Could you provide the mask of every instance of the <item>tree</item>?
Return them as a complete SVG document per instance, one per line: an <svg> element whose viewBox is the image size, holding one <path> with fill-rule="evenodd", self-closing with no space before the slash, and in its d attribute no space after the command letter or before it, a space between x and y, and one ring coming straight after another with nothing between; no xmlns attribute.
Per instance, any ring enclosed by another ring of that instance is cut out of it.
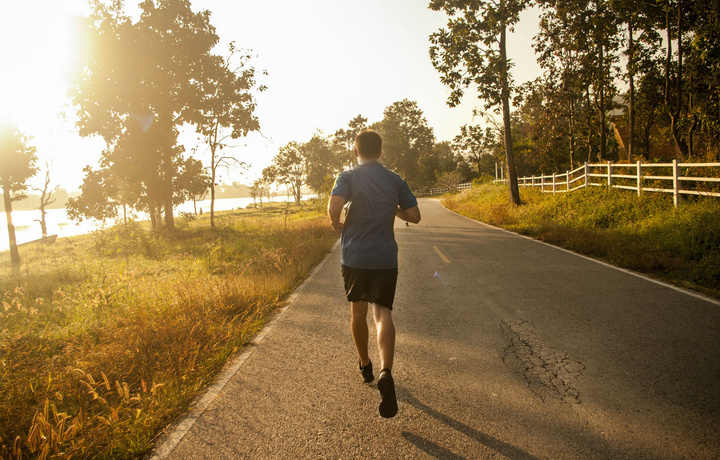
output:
<svg viewBox="0 0 720 460"><path fill-rule="evenodd" d="M180 203L184 202L188 200L192 200L195 208L195 204L198 198L202 199L211 187L211 178L208 174L201 161L193 158L188 158L183 161L177 181L177 195L173 201Z"/></svg>
<svg viewBox="0 0 720 460"><path fill-rule="evenodd" d="M260 208L262 208L263 201L263 197L267 194L266 183L262 177L255 180L250 188L249 192L253 200L253 206L256 207L256 199L259 198L260 202Z"/></svg>
<svg viewBox="0 0 720 460"><path fill-rule="evenodd" d="M45 175L43 188L41 189L34 187L30 187L36 191L41 192L39 209L41 213L41 218L39 221L41 225L42 236L47 237L46 209L45 211L46 206L55 202L55 201L52 197L53 192L59 187L57 186L50 188L50 174L51 164L49 161L44 164L44 171Z"/></svg>
<svg viewBox="0 0 720 460"><path fill-rule="evenodd" d="M426 120L416 102L405 99L394 103L385 109L383 120L378 124L377 128L383 139L383 147L382 162L390 169L398 173L413 187L430 186L435 179L434 175L429 178L421 173L421 165L431 154L435 139L432 128L428 126Z"/></svg>
<svg viewBox="0 0 720 460"><path fill-rule="evenodd" d="M107 169L95 170L88 166L84 168L85 176L82 184L80 188L81 192L80 196L70 198L66 206L68 217L73 220L80 221L84 219L94 219L102 221L117 217L117 208L120 204L117 199L119 194L116 185L107 173Z"/></svg>
<svg viewBox="0 0 720 460"><path fill-rule="evenodd" d="M356 160L352 152L353 150L356 136L364 129L367 128L367 118L358 115L348 123L348 129L340 129L336 131L333 137L333 142L342 160L342 167L351 167L356 164Z"/></svg>
<svg viewBox="0 0 720 460"><path fill-rule="evenodd" d="M28 180L38 172L35 166L37 160L35 147L29 144L30 138L18 131L16 127L8 124L0 124L0 186L3 192L3 199L6 216L12 266L17 267L20 263L20 259L12 217L12 202L26 197L23 193L26 189Z"/></svg>
<svg viewBox="0 0 720 460"><path fill-rule="evenodd" d="M74 84L71 93L72 101L78 108L78 126L83 136L97 134L102 136L115 156L112 163L121 163L120 153L133 152L133 160L139 156L147 157L144 162L153 168L143 172L142 184L146 206L150 207L151 217L159 218L162 207L166 229L174 229L173 204L183 149L177 148L177 127L197 118L197 113L201 108L205 89L208 85L208 66L211 61L210 52L219 39L209 21L210 13L206 11L196 13L192 11L188 0L145 0L140 5L141 12L139 20L135 23L122 11L123 5L119 1L106 5L99 0L92 0L89 33L91 45L80 80ZM123 135L127 135L131 120L135 121L144 136L137 132L125 137L125 142L134 141L142 151L138 153L130 149L115 149Z"/></svg>
<svg viewBox="0 0 720 460"><path fill-rule="evenodd" d="M301 190L307 176L307 164L302 145L296 142L290 142L285 146L280 148L278 154L274 157L273 161L275 168L276 176L275 180L287 186L295 200L296 204L299 204L301 200Z"/></svg>
<svg viewBox="0 0 720 460"><path fill-rule="evenodd" d="M519 21L519 13L529 4L529 0L431 0L430 9L437 11L443 10L449 17L447 28L434 33L430 37L431 44L430 55L433 65L441 73L441 81L452 90L447 102L451 107L459 104L466 88L473 84L476 88L479 98L486 102L486 109L501 107L503 117L503 128L508 174L508 182L511 201L519 206L520 200L513 150L510 110L510 99L512 88L512 80L509 72L511 65L506 53L506 31Z"/></svg>
<svg viewBox="0 0 720 460"><path fill-rule="evenodd" d="M453 150L458 154L472 163L476 163L477 173L478 177L482 175L481 162L483 156L490 154L492 145L495 144L495 137L490 127L484 129L478 125L464 125L460 127L460 134L454 137L452 144ZM490 170L486 172L490 175Z"/></svg>
<svg viewBox="0 0 720 460"><path fill-rule="evenodd" d="M199 133L203 135L211 153L210 164L210 217L211 227L215 227L214 218L215 186L218 167L232 163L241 164L233 155L220 155L219 151L228 147L227 140L246 136L249 132L260 129L258 119L254 116L255 102L251 91L256 85L255 68L247 66L251 56L238 50L233 43L230 43L227 57L211 56L203 69L208 83L205 89L201 109L193 120ZM265 86L260 86L258 90L263 91Z"/></svg>
<svg viewBox="0 0 720 460"><path fill-rule="evenodd" d="M321 133L315 133L311 139L303 145L302 151L305 156L305 160L307 165L307 173L306 184L318 194L329 194L331 188L336 175L342 170L345 162L345 150L338 149L329 138L322 136Z"/></svg>

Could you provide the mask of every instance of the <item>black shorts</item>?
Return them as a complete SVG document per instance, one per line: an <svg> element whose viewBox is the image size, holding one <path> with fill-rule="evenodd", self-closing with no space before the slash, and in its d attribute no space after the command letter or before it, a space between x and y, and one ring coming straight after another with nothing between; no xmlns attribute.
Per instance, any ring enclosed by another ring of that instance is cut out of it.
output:
<svg viewBox="0 0 720 460"><path fill-rule="evenodd" d="M391 310L393 305L397 281L398 269L358 269L349 267L342 265L342 273L344 281L345 291L348 301L352 302L365 301L381 305Z"/></svg>

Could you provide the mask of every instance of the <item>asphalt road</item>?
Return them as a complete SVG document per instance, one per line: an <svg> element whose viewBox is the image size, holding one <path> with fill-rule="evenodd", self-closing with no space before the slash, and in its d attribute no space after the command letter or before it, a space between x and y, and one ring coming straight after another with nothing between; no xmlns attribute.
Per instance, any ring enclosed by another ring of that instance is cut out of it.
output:
<svg viewBox="0 0 720 460"><path fill-rule="evenodd" d="M188 418L173 426L155 453L157 458L180 459L292 458L509 458L513 459L720 458L720 304L544 244L466 219L442 208L437 200L421 200L422 222L408 227L398 222L395 232L400 246L400 271L394 316L397 330L397 347L394 373L399 401L399 415L388 420L379 417L377 386L362 384L349 331L349 312L342 290L338 247L313 274L275 324L228 371Z"/></svg>

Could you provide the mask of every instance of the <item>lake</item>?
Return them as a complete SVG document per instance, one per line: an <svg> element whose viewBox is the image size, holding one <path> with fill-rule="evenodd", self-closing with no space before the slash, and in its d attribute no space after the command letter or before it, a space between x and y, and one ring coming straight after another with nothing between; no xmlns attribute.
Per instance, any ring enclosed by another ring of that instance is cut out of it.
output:
<svg viewBox="0 0 720 460"><path fill-rule="evenodd" d="M89 233L102 227L102 222L91 220L85 220L79 224L69 219L64 208L59 209L47 209L46 214L46 221L48 229L48 235L56 234L60 237L74 236ZM16 237L18 244L41 238L42 234L39 221L41 215L39 210L13 211L12 216L16 232ZM253 198L215 199L215 211L233 210L246 207L253 202ZM9 247L9 240L7 230L7 225L3 211L0 226L0 251L7 251ZM194 212L193 202L189 201L175 207L176 217L182 212ZM202 210L205 214L210 211L210 200L203 200L196 203L198 212ZM286 196L277 196L271 201L275 202L288 200ZM143 213L136 213L138 219L146 220L147 216Z"/></svg>

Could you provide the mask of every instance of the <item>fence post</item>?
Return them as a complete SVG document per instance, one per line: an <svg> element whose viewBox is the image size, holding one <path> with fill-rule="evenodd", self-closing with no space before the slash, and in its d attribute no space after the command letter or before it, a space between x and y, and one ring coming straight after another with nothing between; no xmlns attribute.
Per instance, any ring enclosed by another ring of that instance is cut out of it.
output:
<svg viewBox="0 0 720 460"><path fill-rule="evenodd" d="M612 161L608 161L607 163L608 173L608 188L611 188L612 186Z"/></svg>
<svg viewBox="0 0 720 460"><path fill-rule="evenodd" d="M638 196L641 196L642 190L642 165L641 161L637 161L637 192Z"/></svg>
<svg viewBox="0 0 720 460"><path fill-rule="evenodd" d="M544 188L545 182L544 183L545 176L541 172L540 183L541 192L544 193Z"/></svg>
<svg viewBox="0 0 720 460"><path fill-rule="evenodd" d="M678 208L679 198L679 175L678 160L674 158L673 163L673 190L674 206Z"/></svg>
<svg viewBox="0 0 720 460"><path fill-rule="evenodd" d="M556 173L553 172L553 194L557 193L556 192Z"/></svg>
<svg viewBox="0 0 720 460"><path fill-rule="evenodd" d="M566 174L566 186L568 193L570 190L570 171L567 171Z"/></svg>
<svg viewBox="0 0 720 460"><path fill-rule="evenodd" d="M588 162L585 162L584 167L585 186L587 188L589 184L589 166Z"/></svg>

